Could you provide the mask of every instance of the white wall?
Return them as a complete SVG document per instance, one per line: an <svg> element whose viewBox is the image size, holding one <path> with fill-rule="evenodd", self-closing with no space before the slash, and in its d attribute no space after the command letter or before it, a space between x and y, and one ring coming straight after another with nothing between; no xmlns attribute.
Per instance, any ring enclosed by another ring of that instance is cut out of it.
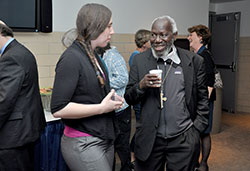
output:
<svg viewBox="0 0 250 171"><path fill-rule="evenodd" d="M179 31L179 35L187 35L187 28L193 25L200 24L208 25L209 0L94 0L96 1L90 0L70 0L53 0L53 31L65 31L75 26L75 22L77 14L80 8L86 3L92 2L99 3L103 4L111 9L112 13L113 25L116 33L135 33L139 29L143 28L150 29L152 20L157 17L163 15L170 15L176 20Z"/></svg>
<svg viewBox="0 0 250 171"><path fill-rule="evenodd" d="M216 14L230 13L233 12L241 12L241 17L240 32L240 36L243 37L249 37L250 35L250 1L248 0L244 0L246 1L241 1L226 3L216 4L215 6L215 10Z"/></svg>
<svg viewBox="0 0 250 171"><path fill-rule="evenodd" d="M209 11L215 12L216 10L216 4L212 3L210 3L209 6Z"/></svg>

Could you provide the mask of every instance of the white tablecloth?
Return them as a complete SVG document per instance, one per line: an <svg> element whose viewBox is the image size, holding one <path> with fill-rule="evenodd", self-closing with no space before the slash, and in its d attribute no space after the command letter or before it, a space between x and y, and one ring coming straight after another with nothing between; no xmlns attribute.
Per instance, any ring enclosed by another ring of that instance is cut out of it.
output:
<svg viewBox="0 0 250 171"><path fill-rule="evenodd" d="M54 118L52 114L50 113L52 112L49 112L45 110L44 109L45 119L46 117L46 122L55 121L56 120L60 120L60 118Z"/></svg>

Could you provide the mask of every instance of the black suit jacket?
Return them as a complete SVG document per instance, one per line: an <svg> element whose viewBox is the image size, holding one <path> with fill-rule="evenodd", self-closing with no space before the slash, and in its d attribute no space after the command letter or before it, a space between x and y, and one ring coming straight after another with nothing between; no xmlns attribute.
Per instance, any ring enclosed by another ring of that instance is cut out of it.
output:
<svg viewBox="0 0 250 171"><path fill-rule="evenodd" d="M160 88L149 88L142 91L138 89L139 83L143 78L145 74L149 73L149 70L157 68L157 60L153 57L151 48L143 53L139 54L134 57L130 71L129 78L129 82L126 89L125 98L128 104L132 105L137 103L141 100L141 118L136 127L135 142L135 154L138 159L144 161L148 158L150 154L155 140L161 112L160 105ZM204 64L203 59L199 56L189 51L183 49L177 48L177 52L180 58L183 71L184 75L185 87L185 96L186 104L195 127L200 132L204 131L207 126L208 122L208 115L209 111L208 104L208 92L206 84L206 77Z"/></svg>
<svg viewBox="0 0 250 171"><path fill-rule="evenodd" d="M31 52L26 48L15 40L13 40L6 48L4 52L0 58L0 140L0 149L4 149L17 147L22 146L28 143L36 141L40 136L41 131L42 131L46 124L40 94L38 82L38 75L37 66L35 58Z"/></svg>

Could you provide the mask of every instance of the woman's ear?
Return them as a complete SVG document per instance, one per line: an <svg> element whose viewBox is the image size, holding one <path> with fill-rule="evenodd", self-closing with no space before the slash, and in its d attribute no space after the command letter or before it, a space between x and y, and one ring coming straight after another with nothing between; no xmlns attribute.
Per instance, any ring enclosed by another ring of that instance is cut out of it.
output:
<svg viewBox="0 0 250 171"><path fill-rule="evenodd" d="M198 37L200 41L199 41L202 45L203 43L203 41L201 36L198 36Z"/></svg>

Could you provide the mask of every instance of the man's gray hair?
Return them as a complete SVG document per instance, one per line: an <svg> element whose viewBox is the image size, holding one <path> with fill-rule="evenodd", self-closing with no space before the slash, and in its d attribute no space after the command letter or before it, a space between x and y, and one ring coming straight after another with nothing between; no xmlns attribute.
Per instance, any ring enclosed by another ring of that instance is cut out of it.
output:
<svg viewBox="0 0 250 171"><path fill-rule="evenodd" d="M172 17L165 15L167 16L162 16L158 17L153 20L152 25L156 22L154 21L165 19L169 21L172 27L172 33L174 34L178 32L177 26L175 21Z"/></svg>

